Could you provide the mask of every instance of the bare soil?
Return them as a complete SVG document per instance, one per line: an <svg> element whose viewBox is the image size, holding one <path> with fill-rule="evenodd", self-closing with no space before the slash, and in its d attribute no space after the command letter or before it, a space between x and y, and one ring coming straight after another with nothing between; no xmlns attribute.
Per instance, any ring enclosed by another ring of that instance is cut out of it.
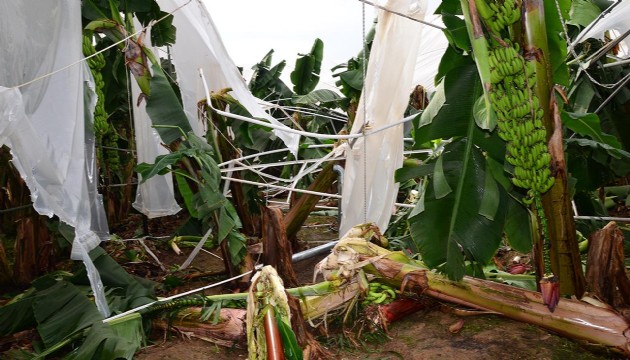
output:
<svg viewBox="0 0 630 360"><path fill-rule="evenodd" d="M345 332L331 324L325 337L320 329L312 329L319 341L334 354L336 359L358 360L363 359L556 359L614 359L615 354L602 354L599 349L585 346L555 335L535 326L515 321L496 315L460 316L445 310L450 308L446 305L421 311L390 325L387 333L369 334L357 338L356 333ZM247 358L246 344L228 348L182 334L155 332L149 345L137 353L136 358L140 360L179 359L185 360L204 359L230 360ZM308 248L337 238L334 217L312 217L298 235L303 247ZM204 285L221 278L222 263L214 256L201 252L194 262L189 276L194 273L217 272L216 276L194 278L181 287L170 290L169 294ZM312 284L313 268L325 254L293 264L301 284ZM182 249L186 254L177 256L157 246L154 250L163 263L182 263L190 249ZM464 325L455 333L453 327L462 320ZM133 265L129 270L135 272ZM511 257L505 256L506 261Z"/></svg>
<svg viewBox="0 0 630 360"><path fill-rule="evenodd" d="M514 321L493 315L486 315L465 318L463 327L459 333L454 334L449 331L449 327L459 321L460 317L437 310L417 313L392 325L388 335L357 346L350 344L338 334L327 339L329 349L333 351L336 359L358 360L367 359L375 360L396 359L416 360L433 359L502 359L506 360L529 359L579 360L612 359L612 355L596 355L578 344L546 332L534 326ZM226 349L201 340L176 338L147 347L137 354L137 359L152 360L164 359L183 360L206 359L228 360L248 358L245 349Z"/></svg>

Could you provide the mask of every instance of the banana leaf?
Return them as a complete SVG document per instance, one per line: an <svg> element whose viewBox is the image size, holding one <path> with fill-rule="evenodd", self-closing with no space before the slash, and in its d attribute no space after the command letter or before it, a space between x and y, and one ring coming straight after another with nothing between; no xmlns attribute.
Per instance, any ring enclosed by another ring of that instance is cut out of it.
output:
<svg viewBox="0 0 630 360"><path fill-rule="evenodd" d="M133 359L134 354L140 348L140 344L128 339L123 336L119 335L107 324L100 322L95 322L88 332L87 336L81 346L66 356L65 359L74 360L100 359L104 360L109 359ZM138 324L133 324L130 326L135 326Z"/></svg>
<svg viewBox="0 0 630 360"><path fill-rule="evenodd" d="M65 280L60 280L48 288L34 292L29 296L0 308L0 334L7 335L25 329L36 326L44 344L49 347L82 330L94 323L102 320L102 316L94 305L76 286Z"/></svg>
<svg viewBox="0 0 630 360"><path fill-rule="evenodd" d="M337 105L342 99L340 95L333 91L328 89L319 89L308 93L304 95L297 95L292 98L292 103L299 105L319 105L327 107L336 107Z"/></svg>
<svg viewBox="0 0 630 360"><path fill-rule="evenodd" d="M465 261L468 260L477 265L478 275L482 273L480 267L491 259L501 242L507 204L507 196L505 192L487 172L482 152L466 140L459 140L448 146L436 164L433 175L429 180L421 199L422 211L408 220L412 238L422 256L423 261L432 268L438 268L452 279L460 280L465 274ZM485 186L488 181L494 186ZM483 200L490 198L494 200Z"/></svg>
<svg viewBox="0 0 630 360"><path fill-rule="evenodd" d="M147 100L146 111L161 138L164 143L169 144L192 130L182 106L169 82L159 64L153 64L152 69L153 75L150 82L150 95Z"/></svg>
<svg viewBox="0 0 630 360"><path fill-rule="evenodd" d="M432 173L416 208L410 215L409 222L412 239L427 265L445 272L452 279L462 279L466 270L465 261L471 261L478 275L482 275L481 266L491 259L501 242L508 201L507 190L498 184L491 170L487 168L485 157L500 159L502 164L504 148L500 140L479 128L476 124L474 114L474 104L482 93L482 89L475 65L470 61L465 65L452 69L444 78L444 97L440 96L434 100L444 104L438 110L434 109L421 122L420 127L413 133L417 145L441 138L455 138L452 143L446 145L443 152L435 162ZM414 170L404 170L398 173L398 180L410 175ZM430 170L426 165L419 172Z"/></svg>
<svg viewBox="0 0 630 360"><path fill-rule="evenodd" d="M319 77L323 55L324 44L320 39L316 39L309 54L304 55L296 60L295 70L290 74L290 78L294 86L293 89L297 95L304 95L314 90L319 81Z"/></svg>
<svg viewBox="0 0 630 360"><path fill-rule="evenodd" d="M614 136L606 133L602 130L599 117L595 114L589 113L582 114L563 111L561 115L563 124L572 131L582 136L588 137L595 141L605 144L618 149L622 149L622 146L618 139Z"/></svg>

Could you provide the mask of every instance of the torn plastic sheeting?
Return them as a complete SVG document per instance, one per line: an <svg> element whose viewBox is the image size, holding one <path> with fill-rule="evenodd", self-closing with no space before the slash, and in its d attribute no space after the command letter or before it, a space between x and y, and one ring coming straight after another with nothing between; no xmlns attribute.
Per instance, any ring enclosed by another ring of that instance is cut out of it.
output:
<svg viewBox="0 0 630 360"><path fill-rule="evenodd" d="M137 188L135 201L132 205L134 208L149 218L153 218L172 215L180 211L181 207L177 203L174 196L173 180L170 172L166 174L154 176L139 184ZM136 144L137 158L138 163L154 163L157 156L167 154L168 150L163 146L158 133L151 125L152 123L149 116L146 111L146 101L142 101L138 106L132 106L133 110L134 128ZM132 98L137 99L141 92L137 82L131 81ZM150 40L150 28L148 28L144 39L144 43L148 48L152 48ZM135 25L137 29L141 28L140 23L135 19ZM158 50L153 48L154 54L158 54Z"/></svg>
<svg viewBox="0 0 630 360"><path fill-rule="evenodd" d="M197 103L205 97L203 86L199 78L199 68L207 75L208 84L212 92L227 88L233 89L230 94L244 106L253 117L262 118L276 125L285 126L264 111L250 91L238 69L231 59L207 10L200 0L192 0L188 4L188 0L157 0L163 12L170 12L183 5L187 5L175 12L173 24L177 29L177 41L172 47L173 60L178 76L178 82L181 90L184 107L196 135L202 135L203 128L197 121ZM296 156L299 144L299 135L291 134L278 130L273 130L274 134L282 139L291 152Z"/></svg>
<svg viewBox="0 0 630 360"><path fill-rule="evenodd" d="M85 82L89 82L85 64L77 65L18 89L14 87L32 80L80 60L83 56L81 50L81 1L43 2L20 2L0 2L0 45L3 50L0 54L0 86L4 87L0 93L0 145L7 145L11 150L14 165L29 188L35 210L42 215L57 215L59 219L75 228L71 258L84 261L100 312L105 316L109 313L99 277L87 252L96 247L108 232L106 224L100 217L104 215L101 200L96 192L96 182L94 158L89 156L86 147L93 147L93 143L86 145L86 121L90 124L90 118L86 119L84 91L90 91Z"/></svg>
<svg viewBox="0 0 630 360"><path fill-rule="evenodd" d="M607 14L595 24L591 27L586 28L576 37L577 41L575 42L582 42L590 38L603 39L606 31L615 30L622 34L629 30L630 30L630 18L628 15L630 12L630 1L620 1L612 10L609 14ZM630 52L630 37L627 37L620 42L625 45L625 50L627 56Z"/></svg>
<svg viewBox="0 0 630 360"><path fill-rule="evenodd" d="M413 79L415 85L422 85L428 94L435 91L436 86L435 81L441 59L445 51L449 45L447 39L442 30L425 25L422 34L419 47L420 51L417 58ZM434 24L443 25L440 15L432 15L428 21ZM435 10L428 9L427 14L431 13Z"/></svg>
<svg viewBox="0 0 630 360"><path fill-rule="evenodd" d="M418 55L423 25L419 23L379 9L377 27L370 55L364 87L351 133L361 133L364 123L368 123L370 128L378 128L402 118L408 103L409 96L414 86L413 75ZM392 213L399 185L394 182L394 171L402 165L403 155L403 125L385 131L376 136L370 136L358 139L348 152L343 183L342 218L339 232L343 234L355 225L366 222L375 222L383 232ZM418 1L394 0L378 3L382 6L421 20L425 18L426 0Z"/></svg>

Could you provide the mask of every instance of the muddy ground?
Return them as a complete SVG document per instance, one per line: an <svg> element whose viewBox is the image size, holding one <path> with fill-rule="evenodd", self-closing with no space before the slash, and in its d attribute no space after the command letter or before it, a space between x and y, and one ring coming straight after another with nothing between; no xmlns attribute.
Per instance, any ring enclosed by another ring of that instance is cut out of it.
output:
<svg viewBox="0 0 630 360"><path fill-rule="evenodd" d="M612 359L619 358L614 354L602 353L600 349L583 345L553 334L535 326L515 321L496 315L461 316L453 313L450 304L438 304L409 316L390 325L388 331L370 334L365 332L360 337L351 331L344 333L332 320L325 335L321 327L316 329L310 328L320 343L332 353L332 358L353 360L366 359L505 359L559 359ZM129 272L167 285L159 291L159 296L167 296L208 285L226 278L223 263L217 256L219 252L215 249L210 252L201 251L187 271L175 271L184 261L193 248L181 246L182 254L177 256L167 244L167 239L185 219L185 215L144 222L139 214L112 230L118 240L109 241L105 249ZM156 329L152 333L146 346L137 353L135 358L141 360L190 360L201 359L234 360L247 358L246 343L242 342L229 348L196 338L188 334L169 332ZM338 238L334 217L322 217L312 216L298 235L302 248L313 247ZM295 263L294 267L300 284L312 284L314 265L327 254L323 254L316 257ZM147 233L154 236L143 241L158 259L152 258L135 238ZM234 290L223 288L214 288L203 293L211 294ZM462 322L463 326L457 331L453 329Z"/></svg>
<svg viewBox="0 0 630 360"><path fill-rule="evenodd" d="M451 305L445 304L421 311L390 325L388 332L368 335L358 338L352 334L346 335L337 327L331 325L325 337L320 329L312 329L320 342L334 354L334 358L351 360L368 359L529 359L614 359L616 355L603 353L597 348L587 347L534 326L495 315L460 316L449 311ZM185 335L156 331L152 336L151 343L137 354L136 358L141 360L176 359L188 360L203 359L232 360L247 357L246 344L228 348ZM336 238L335 219L330 217L312 217L298 235L304 248L312 247ZM222 263L214 256L201 252L193 263L191 272L221 273ZM295 263L295 269L301 284L311 283L314 266L324 255ZM177 256L159 246L154 250L164 264L175 264L183 262L190 249L182 249L185 254ZM197 278L180 287L170 290L169 294L208 284L222 277L221 275ZM136 273L144 267L135 265L128 268ZM453 327L463 321L463 325L459 331L453 333ZM154 261L144 256L147 265Z"/></svg>

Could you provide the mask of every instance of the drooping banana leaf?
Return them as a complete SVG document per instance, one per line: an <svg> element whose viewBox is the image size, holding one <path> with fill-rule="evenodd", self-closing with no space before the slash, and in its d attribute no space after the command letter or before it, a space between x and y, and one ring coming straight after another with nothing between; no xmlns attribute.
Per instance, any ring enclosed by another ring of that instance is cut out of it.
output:
<svg viewBox="0 0 630 360"><path fill-rule="evenodd" d="M102 323L103 318L92 300L85 270L81 269L74 274L63 272L50 273L33 281L33 287L7 305L0 307L0 336L31 328L36 328L45 346L44 352L34 354L36 358L41 358L64 349L70 342L78 342L88 335L77 351L80 355L76 359L110 359L122 357L131 359L135 351L139 348L143 338L141 319L136 315L125 317L110 326ZM154 301L153 285L150 281L130 275L101 248L97 247L89 253L105 286L109 305L112 310L122 311Z"/></svg>
<svg viewBox="0 0 630 360"><path fill-rule="evenodd" d="M320 39L316 39L309 54L304 55L296 60L295 70L289 75L294 86L293 89L297 95L304 95L314 90L319 80L319 76L321 69L321 65L323 57L324 44Z"/></svg>
<svg viewBox="0 0 630 360"><path fill-rule="evenodd" d="M36 326L44 344L49 347L78 332L88 327L93 323L102 320L102 316L94 304L75 286L65 280L61 280L48 288L37 292L33 295L0 308L0 334L6 335L24 329Z"/></svg>
<svg viewBox="0 0 630 360"><path fill-rule="evenodd" d="M566 23L577 26L585 27L591 24L598 16L601 12L600 8L595 4L591 1L585 0L577 0L571 1L570 18Z"/></svg>
<svg viewBox="0 0 630 360"><path fill-rule="evenodd" d="M161 138L164 143L169 144L192 130L182 106L175 93L159 64L153 64L152 68L153 74L150 83L150 95L147 100L146 111Z"/></svg>
<svg viewBox="0 0 630 360"><path fill-rule="evenodd" d="M274 50L270 50L263 58L260 62L253 67L254 72L248 86L253 95L258 98L271 100L277 98L285 98L290 97L294 94L280 78L287 62L283 60L271 67L272 61L272 57Z"/></svg>
<svg viewBox="0 0 630 360"><path fill-rule="evenodd" d="M422 126L413 133L417 145L436 139L454 138L453 142L445 146L443 153L436 161L418 205L409 220L412 239L417 246L424 262L431 267L440 269L453 279L461 279L465 272L465 262L470 260L477 268L491 259L501 242L507 206L507 193L504 187L499 185L486 165L486 157L496 157L502 160L504 151L503 145L488 133L478 128L474 118L474 104L483 91L475 66L471 62L467 65L455 68L448 72L444 79L444 103L432 118L421 120ZM431 168L423 167L422 173ZM406 170L408 176L412 171ZM399 177L405 176L400 172Z"/></svg>
<svg viewBox="0 0 630 360"><path fill-rule="evenodd" d="M297 95L292 98L292 103L300 105L320 105L325 107L330 106L335 107L340 100L342 100L341 96L335 92L331 90L327 89L318 89L303 95Z"/></svg>
<svg viewBox="0 0 630 360"><path fill-rule="evenodd" d="M141 330L142 320L139 314L132 314L137 316L130 322L117 325L118 330L108 324L97 322L93 324L88 333L86 338L81 346L69 354L65 358L70 360L97 359L133 359L135 352L140 348L141 344L138 340L141 339L141 333L137 333ZM120 332L131 332L135 336L126 336ZM123 326L128 327L128 331L120 330Z"/></svg>
<svg viewBox="0 0 630 360"><path fill-rule="evenodd" d="M590 113L581 114L577 113L571 113L563 111L561 115L563 124L572 131L580 135L588 137L600 143L606 144L618 149L622 149L622 146L618 139L614 136L606 133L602 130L599 117L596 114Z"/></svg>
<svg viewBox="0 0 630 360"><path fill-rule="evenodd" d="M441 157L443 166L435 166L434 175L430 177L421 200L423 209L420 213L410 218L409 223L412 239L419 250L423 260L428 266L439 269L444 272L452 279L459 280L465 275L465 261L470 261L479 266L488 262L500 246L507 203L506 195L501 186L484 186L488 182L493 182L494 178L487 173L484 157L479 149L465 138L448 145ZM489 196L495 200L484 202Z"/></svg>

